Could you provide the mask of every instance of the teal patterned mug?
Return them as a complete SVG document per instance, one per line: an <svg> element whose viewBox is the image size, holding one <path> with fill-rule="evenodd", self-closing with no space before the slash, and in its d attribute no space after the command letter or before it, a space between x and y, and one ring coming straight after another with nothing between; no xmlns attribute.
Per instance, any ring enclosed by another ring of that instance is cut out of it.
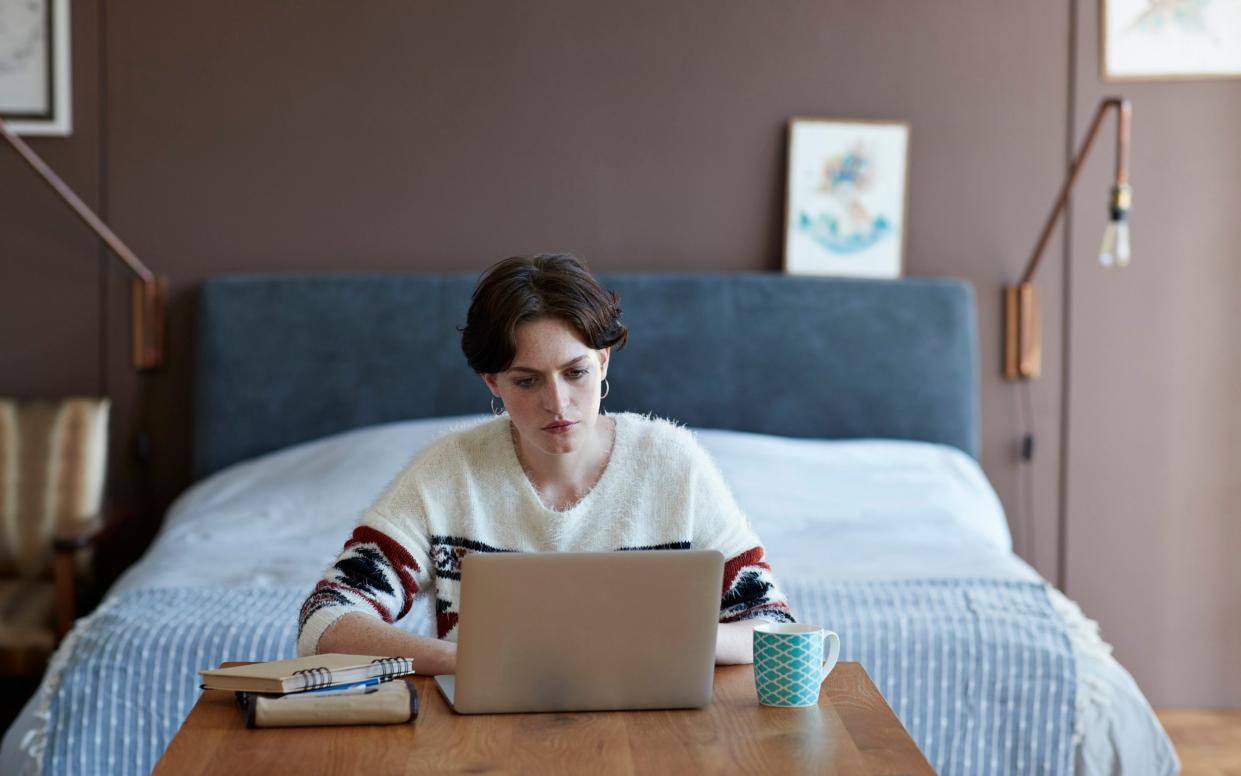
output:
<svg viewBox="0 0 1241 776"><path fill-rule="evenodd" d="M839 657L840 641L837 634L815 625L763 623L753 630L753 647L755 680L759 703L764 705L782 707L806 707L818 705L820 686L835 666Z"/></svg>

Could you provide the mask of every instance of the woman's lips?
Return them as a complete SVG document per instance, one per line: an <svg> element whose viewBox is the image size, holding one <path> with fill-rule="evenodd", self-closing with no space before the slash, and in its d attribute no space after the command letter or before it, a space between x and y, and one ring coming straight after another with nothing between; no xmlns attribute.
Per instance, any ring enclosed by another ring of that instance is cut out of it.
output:
<svg viewBox="0 0 1241 776"><path fill-rule="evenodd" d="M576 422L566 422L553 424L543 427L543 430L552 433L563 433L569 430L576 425Z"/></svg>

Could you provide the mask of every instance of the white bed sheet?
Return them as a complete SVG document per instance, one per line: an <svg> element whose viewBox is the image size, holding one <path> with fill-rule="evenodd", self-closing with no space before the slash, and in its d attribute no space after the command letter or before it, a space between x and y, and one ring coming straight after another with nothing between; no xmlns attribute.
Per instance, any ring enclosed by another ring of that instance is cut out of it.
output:
<svg viewBox="0 0 1241 776"><path fill-rule="evenodd" d="M1011 539L1001 504L975 460L952 448L924 443L884 440L827 441L797 440L719 430L701 430L697 436L715 458L767 550L776 578L814 577L843 580L956 577L1038 580L1038 573L1011 552ZM115 583L110 593L165 586L305 585L307 591L335 557L361 513L418 450L443 433L481 417L411 421L356 430L298 446L233 466L193 486L173 505L150 551ZM1078 663L1079 686L1075 730L1078 775L1103 776L1115 773L1174 773L1180 768L1160 744L1163 734L1153 713L1129 673L1115 661L1093 622L1065 597L1053 593L1053 601L1069 626ZM5 737L0 772L23 773L30 769L16 743L39 724L37 694ZM413 632L432 634L432 602L427 597L402 625Z"/></svg>

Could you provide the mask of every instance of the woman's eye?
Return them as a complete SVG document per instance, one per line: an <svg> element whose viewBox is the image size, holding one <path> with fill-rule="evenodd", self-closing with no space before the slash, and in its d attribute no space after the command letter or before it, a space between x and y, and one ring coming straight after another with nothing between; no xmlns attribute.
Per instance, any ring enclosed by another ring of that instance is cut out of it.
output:
<svg viewBox="0 0 1241 776"><path fill-rule="evenodd" d="M533 382L533 378L524 378L522 379L514 380L514 385L519 387L526 388L531 386Z"/></svg>
<svg viewBox="0 0 1241 776"><path fill-rule="evenodd" d="M589 373L589 369L581 368L570 370L569 375L571 379L578 379Z"/></svg>

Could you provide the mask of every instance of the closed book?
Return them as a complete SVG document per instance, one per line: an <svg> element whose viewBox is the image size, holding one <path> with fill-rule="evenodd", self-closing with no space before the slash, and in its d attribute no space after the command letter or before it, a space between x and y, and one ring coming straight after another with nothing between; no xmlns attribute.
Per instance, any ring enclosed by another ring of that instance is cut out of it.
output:
<svg viewBox="0 0 1241 776"><path fill-rule="evenodd" d="M299 658L200 671L204 689L211 689L266 693L285 693L298 692L374 678L387 679L413 673L412 659L407 658L328 653Z"/></svg>
<svg viewBox="0 0 1241 776"><path fill-rule="evenodd" d="M316 692L285 695L270 695L239 692L236 698L249 728L308 726L396 724L411 722L418 716L418 695L414 686L402 679L382 683L363 692Z"/></svg>

